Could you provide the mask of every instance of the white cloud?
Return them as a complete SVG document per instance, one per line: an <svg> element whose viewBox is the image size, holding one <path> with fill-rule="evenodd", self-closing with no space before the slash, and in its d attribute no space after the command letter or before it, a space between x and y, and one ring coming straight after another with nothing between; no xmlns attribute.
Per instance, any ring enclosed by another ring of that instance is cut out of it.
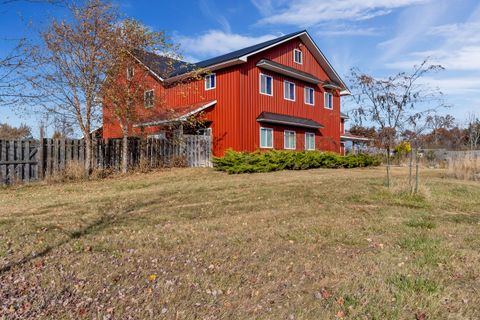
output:
<svg viewBox="0 0 480 320"><path fill-rule="evenodd" d="M269 34L257 37L237 34L216 30L211 30L201 35L192 37L186 36L177 36L176 40L181 46L182 51L186 53L188 60L193 61L212 57L230 52L272 39L278 36Z"/></svg>
<svg viewBox="0 0 480 320"><path fill-rule="evenodd" d="M271 1L260 2L259 0L252 0L252 2L264 16L259 22L261 24L285 24L305 27L315 25L322 22L332 21L351 20L357 21L371 19L378 16L389 14L392 10L412 5L428 2L430 0L338 0L333 3L329 1L308 0L286 1L275 2L275 4Z"/></svg>

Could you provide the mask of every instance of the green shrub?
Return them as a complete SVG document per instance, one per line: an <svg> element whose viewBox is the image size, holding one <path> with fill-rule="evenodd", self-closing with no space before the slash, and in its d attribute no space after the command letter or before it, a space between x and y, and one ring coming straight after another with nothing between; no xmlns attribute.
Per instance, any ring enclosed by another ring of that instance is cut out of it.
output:
<svg viewBox="0 0 480 320"><path fill-rule="evenodd" d="M330 152L310 151L303 151L299 152L293 151L279 151L275 150L264 152L257 151L249 153L247 152L237 152L229 150L223 157L215 157L213 160L214 166L217 170L224 171L231 174L248 173L267 172L283 170L302 170L316 168L349 168L373 166L378 166L380 162L379 158L365 154L341 156L335 153Z"/></svg>

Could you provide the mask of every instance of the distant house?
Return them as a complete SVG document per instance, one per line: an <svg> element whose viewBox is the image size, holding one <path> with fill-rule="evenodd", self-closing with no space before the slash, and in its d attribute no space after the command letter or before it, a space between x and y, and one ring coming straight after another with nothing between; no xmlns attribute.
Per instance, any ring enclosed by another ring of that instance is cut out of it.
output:
<svg viewBox="0 0 480 320"><path fill-rule="evenodd" d="M341 106L341 97L350 94L348 88L317 46L307 31L300 31L191 65L179 61L175 62L174 71L168 75L162 74L166 58L152 53L137 53L138 68L147 68L150 72L149 89L144 92L145 104L139 107L140 119L131 129L132 134L164 135L172 123L181 123L191 116L200 113L205 120L202 126L194 132L198 134L211 134L213 138L213 151L215 155L221 155L228 149L247 151L275 149L298 150L321 150L343 152L341 136L348 138L344 133ZM120 127L109 111L108 106L104 106L103 138L115 138L121 136ZM208 70L201 78L192 80L186 93L175 84L179 79L191 77L192 67ZM173 109L175 117L170 116Z"/></svg>

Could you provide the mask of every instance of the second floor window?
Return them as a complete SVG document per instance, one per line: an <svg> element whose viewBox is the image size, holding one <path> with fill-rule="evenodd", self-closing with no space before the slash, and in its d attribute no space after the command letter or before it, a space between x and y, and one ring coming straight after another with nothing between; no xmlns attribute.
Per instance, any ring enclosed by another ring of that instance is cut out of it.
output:
<svg viewBox="0 0 480 320"><path fill-rule="evenodd" d="M294 62L298 64L302 64L303 62L303 60L302 51L298 50L299 49L294 49Z"/></svg>
<svg viewBox="0 0 480 320"><path fill-rule="evenodd" d="M206 76L205 77L205 90L210 90L215 88L216 86L216 75L214 74L210 74Z"/></svg>
<svg viewBox="0 0 480 320"><path fill-rule="evenodd" d="M324 96L325 98L325 108L329 109L333 109L333 94L328 92L325 92Z"/></svg>
<svg viewBox="0 0 480 320"><path fill-rule="evenodd" d="M263 94L271 96L273 95L273 78L270 76L264 74L260 74L260 93Z"/></svg>
<svg viewBox="0 0 480 320"><path fill-rule="evenodd" d="M149 108L153 107L154 103L154 90L148 90L144 92L144 106L145 108Z"/></svg>
<svg viewBox="0 0 480 320"><path fill-rule="evenodd" d="M305 87L304 93L305 99L305 104L314 105L314 89L309 87Z"/></svg>
<svg viewBox="0 0 480 320"><path fill-rule="evenodd" d="M133 66L129 65L128 67L127 65L127 72L126 70L127 76L127 80L132 80L134 76L134 70Z"/></svg>
<svg viewBox="0 0 480 320"><path fill-rule="evenodd" d="M284 99L288 100L295 101L295 85L293 82L285 81L284 82Z"/></svg>

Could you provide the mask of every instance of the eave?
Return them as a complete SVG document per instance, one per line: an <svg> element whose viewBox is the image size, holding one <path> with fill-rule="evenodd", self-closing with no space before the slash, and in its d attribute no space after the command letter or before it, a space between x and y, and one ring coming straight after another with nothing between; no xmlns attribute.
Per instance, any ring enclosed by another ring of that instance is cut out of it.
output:
<svg viewBox="0 0 480 320"><path fill-rule="evenodd" d="M277 63L267 59L261 59L256 65L257 67L271 71L303 81L317 85L317 84L321 83L321 80L313 75L305 72L300 71L290 67Z"/></svg>
<svg viewBox="0 0 480 320"><path fill-rule="evenodd" d="M264 123L275 124L313 129L317 129L324 128L322 124L310 119L291 116L287 115L279 114L268 112L263 112L256 118L257 122Z"/></svg>

